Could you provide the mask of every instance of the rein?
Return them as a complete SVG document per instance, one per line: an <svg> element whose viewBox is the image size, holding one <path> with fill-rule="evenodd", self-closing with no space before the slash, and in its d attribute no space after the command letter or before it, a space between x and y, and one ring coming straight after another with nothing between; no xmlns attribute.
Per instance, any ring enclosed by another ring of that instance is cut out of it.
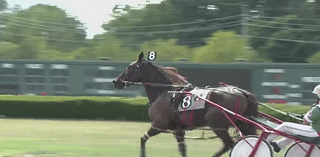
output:
<svg viewBox="0 0 320 157"><path fill-rule="evenodd" d="M169 84L155 83L139 82L123 81L126 85L126 86L133 85L148 85L156 87L176 87L174 88L181 87L188 87L189 84L185 85L179 85Z"/></svg>

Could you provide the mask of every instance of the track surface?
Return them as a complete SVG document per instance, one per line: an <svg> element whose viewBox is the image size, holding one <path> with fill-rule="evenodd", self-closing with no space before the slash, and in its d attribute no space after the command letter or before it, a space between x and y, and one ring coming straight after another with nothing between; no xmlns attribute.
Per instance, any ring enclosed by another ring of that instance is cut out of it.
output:
<svg viewBox="0 0 320 157"><path fill-rule="evenodd" d="M135 157L139 156L140 139L141 135L147 131L151 123L126 122L112 121L96 121L50 120L18 119L0 119L0 156L9 157L90 157L114 157L118 156ZM175 139L172 134L162 134L151 138L147 143L147 156L179 156ZM193 140L190 139L186 140L188 156L197 157L212 156L222 145L219 139L209 140ZM191 132L189 135L200 137L201 134ZM227 157L230 153L226 153L221 157ZM284 156L276 154L275 156Z"/></svg>

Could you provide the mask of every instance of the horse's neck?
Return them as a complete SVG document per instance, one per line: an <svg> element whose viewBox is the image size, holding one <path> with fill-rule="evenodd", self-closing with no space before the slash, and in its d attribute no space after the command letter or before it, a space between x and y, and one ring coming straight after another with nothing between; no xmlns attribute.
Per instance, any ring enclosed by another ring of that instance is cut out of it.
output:
<svg viewBox="0 0 320 157"><path fill-rule="evenodd" d="M165 93L171 89L170 87L153 87L149 85L145 85L145 90L150 103L154 102L160 95Z"/></svg>
<svg viewBox="0 0 320 157"><path fill-rule="evenodd" d="M166 92L172 89L172 87L157 85L156 86L150 85L145 85L145 90L147 94L148 100L149 98L150 103L154 102L157 98L157 97ZM149 77L142 82L145 82L159 84L164 84L169 85L167 84L172 84L172 83L164 74L159 71L154 71L154 73L150 73Z"/></svg>

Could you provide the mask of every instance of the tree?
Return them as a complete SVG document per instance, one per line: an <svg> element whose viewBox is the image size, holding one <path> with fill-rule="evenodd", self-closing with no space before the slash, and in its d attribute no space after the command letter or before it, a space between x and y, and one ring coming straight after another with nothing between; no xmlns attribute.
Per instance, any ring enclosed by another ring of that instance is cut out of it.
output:
<svg viewBox="0 0 320 157"><path fill-rule="evenodd" d="M146 41L157 39L166 39L175 38L174 30L178 27L170 24L179 22L180 20L176 16L172 7L171 3L165 1L160 4L152 4L148 5L144 8L139 10L133 9L126 9L128 13L119 15L118 14L114 15L115 19L101 26L108 32L105 34L109 34L115 36L123 41L123 46L129 47L135 50L139 50L141 45Z"/></svg>
<svg viewBox="0 0 320 157"><path fill-rule="evenodd" d="M74 60L96 60L98 59L95 53L93 53L93 49L89 47L82 47L78 49L71 52L70 57Z"/></svg>
<svg viewBox="0 0 320 157"><path fill-rule="evenodd" d="M227 63L234 62L238 59L251 61L256 58L255 54L253 51L246 49L246 41L241 38L234 33L235 32L227 31L220 31L215 33L208 39L206 43L207 43L206 46L201 47L196 50L195 55L194 61L196 62L207 63Z"/></svg>
<svg viewBox="0 0 320 157"><path fill-rule="evenodd" d="M143 45L141 51L144 52L156 51L157 52L157 56L156 61L159 62L173 62L180 58L192 59L194 57L193 56L189 48L186 46L177 45L177 39L171 39L167 40L159 39L158 40L154 40L146 42Z"/></svg>
<svg viewBox="0 0 320 157"><path fill-rule="evenodd" d="M140 10L129 9L128 13L120 15L116 13L115 19L106 24L102 27L109 32L108 33L116 35L126 43L130 44L136 51L139 47L143 42L157 39L171 39L175 38L178 39L178 44L182 45L186 45L190 47L197 47L205 45L205 39L209 37L214 32L220 29L229 30L237 30L238 33L241 27L237 24L241 19L241 6L243 3L236 0L228 0L221 2L218 0L166 0L159 4L148 5L144 8ZM229 16L235 16L232 18Z"/></svg>
<svg viewBox="0 0 320 157"><path fill-rule="evenodd" d="M38 4L39 5L33 6L26 10L17 11L16 13L2 15L6 22L6 26L4 29L8 37L4 40L12 42L17 44L21 44L25 38L45 38L47 48L55 49L66 52L69 52L78 48L86 44L86 34L82 23L78 21L75 17L68 17L66 12L55 6L50 6L46 5Z"/></svg>
<svg viewBox="0 0 320 157"><path fill-rule="evenodd" d="M7 42L2 42L0 45L0 58L3 59L15 59L16 55L17 57L17 53L19 46L19 45Z"/></svg>
<svg viewBox="0 0 320 157"><path fill-rule="evenodd" d="M38 56L38 60L77 60L77 58L73 58L75 57L71 54L73 53L68 53L55 50L46 50L46 51L39 54ZM80 58L79 60L81 60Z"/></svg>
<svg viewBox="0 0 320 157"><path fill-rule="evenodd" d="M1 13L1 11L5 10L6 8L7 10L7 4L6 0L0 0L0 39L0 43L3 39L3 35L2 31L4 26L4 21L5 21L2 17L4 13Z"/></svg>
<svg viewBox="0 0 320 157"><path fill-rule="evenodd" d="M203 38L207 38L212 33L208 33L208 31L202 30L203 28L200 27L206 27L212 23L205 22L208 18L208 14L207 6L208 4L206 0L192 0L188 1L182 0L171 0L172 5L174 10L176 10L176 15L180 20L181 22L186 24L180 25L178 25L178 29L182 30L184 31L177 32L178 41L179 43L184 45L188 45L191 47L196 47L201 46L205 44L203 40Z"/></svg>
<svg viewBox="0 0 320 157"><path fill-rule="evenodd" d="M37 44L37 43L41 42L41 39L29 38L24 38L19 47L18 52L15 59L23 59L36 60L41 49L41 45Z"/></svg>
<svg viewBox="0 0 320 157"><path fill-rule="evenodd" d="M270 59L274 62L288 62L297 63L295 62L303 63L307 62L307 59L320 50L319 42L320 42L319 36L320 32L318 25L320 24L319 17L320 19L319 7L320 9L319 0L313 3L303 0L286 0L282 1L272 0L266 3L264 7L266 17L261 16L259 17L253 17L249 18L249 34L253 37L249 39L250 46L257 50L260 55Z"/></svg>
<svg viewBox="0 0 320 157"><path fill-rule="evenodd" d="M302 20L294 15L289 15L282 17L272 18L272 20L268 20L263 18L251 19L249 30L250 35L253 36L249 41L251 46L258 51L260 55L270 59L274 62L282 62L303 63L307 62L306 58L307 59L315 53L320 50L320 45L315 43L320 41L318 37L320 35L320 31L317 25L320 24L318 20Z"/></svg>
<svg viewBox="0 0 320 157"><path fill-rule="evenodd" d="M6 0L0 0L0 11L7 9L7 4Z"/></svg>
<svg viewBox="0 0 320 157"><path fill-rule="evenodd" d="M314 54L310 57L307 59L308 63L320 63L320 51L318 51L318 52Z"/></svg>
<svg viewBox="0 0 320 157"><path fill-rule="evenodd" d="M125 60L129 57L131 52L125 51L123 47L122 49L121 43L122 44L121 40L114 36L106 34L102 34L104 35L96 35L93 40L92 43L94 47L93 48L93 52L92 52L97 58L104 57L109 57L113 60L119 61L124 60Z"/></svg>
<svg viewBox="0 0 320 157"><path fill-rule="evenodd" d="M297 2L302 0L280 0L282 1L274 0L268 0L264 5L264 14L268 16L276 17L289 15L290 13L290 8L295 7L295 4L299 4ZM300 8L295 8L298 9L302 9Z"/></svg>

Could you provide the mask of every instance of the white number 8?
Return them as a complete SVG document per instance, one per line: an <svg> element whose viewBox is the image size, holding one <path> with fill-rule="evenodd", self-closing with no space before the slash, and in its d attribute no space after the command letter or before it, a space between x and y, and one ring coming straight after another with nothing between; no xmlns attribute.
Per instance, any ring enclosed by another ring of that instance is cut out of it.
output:
<svg viewBox="0 0 320 157"><path fill-rule="evenodd" d="M191 98L192 100L191 96L186 96L186 98L185 96L181 105L182 108L185 109L189 108L191 104Z"/></svg>
<svg viewBox="0 0 320 157"><path fill-rule="evenodd" d="M151 62L152 61L156 59L156 52L152 51L148 53L148 58Z"/></svg>

